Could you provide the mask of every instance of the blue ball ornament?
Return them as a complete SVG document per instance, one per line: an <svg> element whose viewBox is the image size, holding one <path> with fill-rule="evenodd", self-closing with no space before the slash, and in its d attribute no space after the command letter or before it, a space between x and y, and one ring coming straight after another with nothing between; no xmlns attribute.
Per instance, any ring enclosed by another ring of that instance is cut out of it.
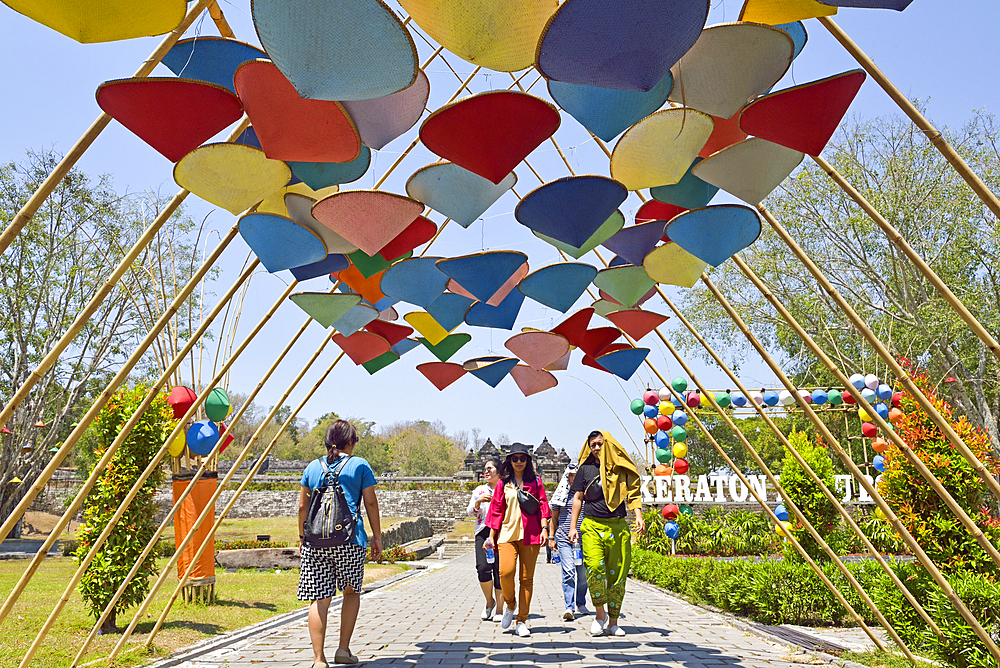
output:
<svg viewBox="0 0 1000 668"><path fill-rule="evenodd" d="M865 375L856 373L851 375L849 379L850 384L856 389L860 390L865 387Z"/></svg>
<svg viewBox="0 0 1000 668"><path fill-rule="evenodd" d="M654 405L646 405L643 409L643 413L645 417L650 418L655 418L658 414L658 407Z"/></svg>
<svg viewBox="0 0 1000 668"><path fill-rule="evenodd" d="M682 400L677 397L672 395L670 399L671 403L677 408L679 409L683 408L684 404Z"/></svg>
<svg viewBox="0 0 1000 668"><path fill-rule="evenodd" d="M889 402L892 400L893 392L892 388L888 385L883 383L879 385L876 391L877 398L881 401L885 402Z"/></svg>
<svg viewBox="0 0 1000 668"><path fill-rule="evenodd" d="M782 522L789 521L789 515L787 510L783 504L779 504L774 508L774 512L777 518Z"/></svg>
<svg viewBox="0 0 1000 668"><path fill-rule="evenodd" d="M885 472L885 463L883 455L876 455L873 461L874 468L880 472Z"/></svg>
<svg viewBox="0 0 1000 668"><path fill-rule="evenodd" d="M739 407L743 407L747 405L747 400L746 396L739 392L735 392L731 394L733 406Z"/></svg>
<svg viewBox="0 0 1000 668"><path fill-rule="evenodd" d="M678 538L680 531L679 523L672 521L665 523L664 528L664 532L667 538L674 539Z"/></svg>
<svg viewBox="0 0 1000 668"><path fill-rule="evenodd" d="M685 425L688 419L686 413L682 410L677 410L672 414L671 419L672 423L677 426L681 426Z"/></svg>
<svg viewBox="0 0 1000 668"><path fill-rule="evenodd" d="M876 412L883 420L887 420L889 413L889 409L887 405L883 403L879 403L874 406Z"/></svg>
<svg viewBox="0 0 1000 668"><path fill-rule="evenodd" d="M876 399L876 395L875 391L868 388L864 388L861 392L861 396L870 403L873 403Z"/></svg>
<svg viewBox="0 0 1000 668"><path fill-rule="evenodd" d="M668 448L670 444L670 438L668 434L661 431L656 433L655 438L655 443L658 448Z"/></svg>
<svg viewBox="0 0 1000 668"><path fill-rule="evenodd" d="M821 389L817 389L812 392L812 400L814 404L821 405L826 404L828 400L828 395L826 391Z"/></svg>
<svg viewBox="0 0 1000 668"><path fill-rule="evenodd" d="M772 407L777 405L779 401L779 397L778 393L772 390L769 390L764 393L763 398L765 405Z"/></svg>

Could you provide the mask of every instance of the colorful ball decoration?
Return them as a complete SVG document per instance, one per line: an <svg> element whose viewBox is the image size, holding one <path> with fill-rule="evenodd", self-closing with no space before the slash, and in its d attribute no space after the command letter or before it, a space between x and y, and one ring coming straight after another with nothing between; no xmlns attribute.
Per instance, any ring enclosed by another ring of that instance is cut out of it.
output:
<svg viewBox="0 0 1000 668"><path fill-rule="evenodd" d="M673 439L675 441L681 442L685 441L687 437L687 433L686 429L682 426L675 424L670 431L670 435Z"/></svg>
<svg viewBox="0 0 1000 668"><path fill-rule="evenodd" d="M795 404L795 399L793 395L787 390L782 390L779 394L779 403L783 406L789 406Z"/></svg>
<svg viewBox="0 0 1000 668"><path fill-rule="evenodd" d="M631 402L630 409L635 415L639 415L643 414L645 404L642 399L636 399Z"/></svg>
<svg viewBox="0 0 1000 668"><path fill-rule="evenodd" d="M197 398L197 394L191 389L181 386L175 386L171 391L167 399L168 404L173 408L173 416L176 420L182 418Z"/></svg>
<svg viewBox="0 0 1000 668"><path fill-rule="evenodd" d="M807 403L812 403L812 392L808 390L802 389L798 393L801 398Z"/></svg>
<svg viewBox="0 0 1000 668"><path fill-rule="evenodd" d="M873 438L878 434L878 429L876 425L872 422L864 422L862 425L862 435L867 438Z"/></svg>
<svg viewBox="0 0 1000 668"><path fill-rule="evenodd" d="M893 394L892 388L886 384L880 384L876 390L876 395L879 400L885 402L891 401Z"/></svg>
<svg viewBox="0 0 1000 668"><path fill-rule="evenodd" d="M168 454L173 457L177 457L181 455L186 445L186 439L185 430L181 430L168 448Z"/></svg>
<svg viewBox="0 0 1000 668"><path fill-rule="evenodd" d="M667 538L673 540L678 537L680 532L680 528L678 523L673 521L667 521L664 526L664 532Z"/></svg>
<svg viewBox="0 0 1000 668"><path fill-rule="evenodd" d="M682 426L686 424L688 419L687 414L682 410L676 410L671 416L672 421L675 426Z"/></svg>
<svg viewBox="0 0 1000 668"><path fill-rule="evenodd" d="M693 515L693 510L690 505L682 504L680 507L680 513L687 515Z"/></svg>
<svg viewBox="0 0 1000 668"><path fill-rule="evenodd" d="M861 395L864 399L870 403L874 403L876 399L876 395L875 391L867 387L861 390Z"/></svg>
<svg viewBox="0 0 1000 668"><path fill-rule="evenodd" d="M734 392L731 395L732 406L743 408L747 405L747 400L746 396L739 392Z"/></svg>
<svg viewBox="0 0 1000 668"><path fill-rule="evenodd" d="M826 391L821 389L818 389L811 392L810 400L817 405L823 405L827 403L829 399L829 395Z"/></svg>
<svg viewBox="0 0 1000 668"><path fill-rule="evenodd" d="M220 424L220 436L222 439L222 443L219 450L220 453L224 451L235 439L235 437L228 433L228 427L224 422Z"/></svg>
<svg viewBox="0 0 1000 668"><path fill-rule="evenodd" d="M751 393L750 398L752 401L758 405L763 405L764 401L763 393L761 392L755 391Z"/></svg>
<svg viewBox="0 0 1000 668"><path fill-rule="evenodd" d="M218 428L215 423L209 420L196 421L187 431L186 436L187 447L196 455L205 456L211 453L213 449L218 442L220 437L220 433Z"/></svg>
<svg viewBox="0 0 1000 668"><path fill-rule="evenodd" d="M775 527L775 533L779 535L783 535L787 539L791 537L792 531L791 532L792 526L791 522L787 521L782 521L777 525Z"/></svg>
<svg viewBox="0 0 1000 668"><path fill-rule="evenodd" d="M661 511L661 515L668 521L673 520L680 514L680 510L678 506L671 503L664 506Z"/></svg>
<svg viewBox="0 0 1000 668"><path fill-rule="evenodd" d="M666 464L670 462L671 458L671 453L669 450L662 448L658 448L655 453L656 460L662 464Z"/></svg>
<svg viewBox="0 0 1000 668"><path fill-rule="evenodd" d="M889 416L889 409L887 405L883 403L877 403L874 407L876 412L883 420L887 420Z"/></svg>
<svg viewBox="0 0 1000 668"><path fill-rule="evenodd" d="M728 391L724 392L716 392L714 396L716 402L720 407L725 408L730 406L732 402L732 398L729 392Z"/></svg>
<svg viewBox="0 0 1000 668"><path fill-rule="evenodd" d="M866 422L871 422L872 418L865 408L858 408L858 416L861 421Z"/></svg>
<svg viewBox="0 0 1000 668"><path fill-rule="evenodd" d="M671 381L671 385L674 390L678 393L682 393L686 390L688 386L688 382L685 378L681 377L676 377Z"/></svg>
<svg viewBox="0 0 1000 668"><path fill-rule="evenodd" d="M672 448L672 453L674 458L678 459L682 459L686 457L688 453L688 447L686 443L682 442L675 442Z"/></svg>
<svg viewBox="0 0 1000 668"><path fill-rule="evenodd" d="M682 408L685 404L684 399L682 394L680 397L676 396L672 396L670 400L673 405L677 408Z"/></svg>
<svg viewBox="0 0 1000 668"><path fill-rule="evenodd" d="M897 407L894 407L888 411L888 421L894 425L898 425L905 415L901 409Z"/></svg>
<svg viewBox="0 0 1000 668"><path fill-rule="evenodd" d="M832 389L827 392L828 403L835 406L840 405L844 403L844 396L840 390L836 389Z"/></svg>
<svg viewBox="0 0 1000 668"><path fill-rule="evenodd" d="M687 393L686 399L686 403L688 407L692 408L696 408L700 406L701 400L700 393L696 391L692 391Z"/></svg>
<svg viewBox="0 0 1000 668"><path fill-rule="evenodd" d="M664 386L658 392L658 397L661 402L668 402L672 396L672 393L668 387Z"/></svg>
<svg viewBox="0 0 1000 668"><path fill-rule="evenodd" d="M659 396L657 392L651 390L647 390L643 396L643 400L645 404L650 405L655 405L659 403Z"/></svg>
<svg viewBox="0 0 1000 668"><path fill-rule="evenodd" d="M844 404L851 405L856 404L856 400L854 396L849 392L843 392L842 396Z"/></svg>
<svg viewBox="0 0 1000 668"><path fill-rule="evenodd" d="M893 393L892 397L891 402L894 407L900 407L902 395L902 391L898 391Z"/></svg>
<svg viewBox="0 0 1000 668"><path fill-rule="evenodd" d="M763 400L765 405L773 407L777 405L779 401L779 395L771 389L763 393Z"/></svg>
<svg viewBox="0 0 1000 668"><path fill-rule="evenodd" d="M873 463L873 467L880 472L885 472L885 462L884 457L880 454L875 456Z"/></svg>
<svg viewBox="0 0 1000 668"><path fill-rule="evenodd" d="M889 443L886 439L882 438L875 438L871 444L873 449L876 453L881 454L885 452L889 448Z"/></svg>
<svg viewBox="0 0 1000 668"><path fill-rule="evenodd" d="M663 464L659 464L654 468L653 473L654 476L668 476L672 475L672 470L670 467Z"/></svg>
<svg viewBox="0 0 1000 668"><path fill-rule="evenodd" d="M643 408L643 415L647 418L655 418L658 414L658 406L645 404Z"/></svg>
<svg viewBox="0 0 1000 668"><path fill-rule="evenodd" d="M658 411L660 415L669 416L675 409L674 405L668 401L661 401L658 407Z"/></svg>
<svg viewBox="0 0 1000 668"><path fill-rule="evenodd" d="M655 435L654 439L655 445L659 448L668 448L670 444L670 438L668 434L662 431L658 431Z"/></svg>
<svg viewBox="0 0 1000 668"><path fill-rule="evenodd" d="M674 461L673 467L674 471L678 474L683 475L687 473L689 469L689 464L687 460L683 458L679 458Z"/></svg>
<svg viewBox="0 0 1000 668"><path fill-rule="evenodd" d="M219 422L223 420L228 416L231 407L230 400L226 391L221 388L216 388L211 391L204 404L205 412L206 416L214 422Z"/></svg>
<svg viewBox="0 0 1000 668"><path fill-rule="evenodd" d="M876 507L873 512L873 516L878 520L888 522L888 518L880 507Z"/></svg>
<svg viewBox="0 0 1000 668"><path fill-rule="evenodd" d="M711 407L711 400L708 394L700 394L700 398L699 405L702 407Z"/></svg>
<svg viewBox="0 0 1000 668"><path fill-rule="evenodd" d="M849 379L849 383L856 389L860 390L865 387L865 376L862 374L856 373L851 375Z"/></svg>
<svg viewBox="0 0 1000 668"><path fill-rule="evenodd" d="M646 418L644 424L644 429L646 433L651 435L655 434L658 430L656 420L652 418Z"/></svg>
<svg viewBox="0 0 1000 668"><path fill-rule="evenodd" d="M666 415L660 414L655 419L659 430L665 432L670 430L673 424L670 417Z"/></svg>
<svg viewBox="0 0 1000 668"><path fill-rule="evenodd" d="M788 512L786 508L783 504L779 504L774 508L774 512L779 521L787 522L789 518Z"/></svg>
<svg viewBox="0 0 1000 668"><path fill-rule="evenodd" d="M874 374L867 374L864 378L865 386L873 391L877 389L880 383L879 378Z"/></svg>

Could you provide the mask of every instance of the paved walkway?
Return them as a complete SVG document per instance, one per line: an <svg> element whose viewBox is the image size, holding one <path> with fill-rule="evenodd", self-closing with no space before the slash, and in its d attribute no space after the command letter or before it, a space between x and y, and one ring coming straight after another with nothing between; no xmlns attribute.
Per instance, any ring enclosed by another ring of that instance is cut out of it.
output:
<svg viewBox="0 0 1000 668"><path fill-rule="evenodd" d="M475 575L473 555L468 554L364 596L352 649L368 667L444 665L450 667L494 665L533 664L554 668L561 666L627 666L696 668L747 667L786 667L823 662L729 626L723 616L705 611L651 587L629 581L625 598L623 627L629 634L623 638L589 636L592 615L567 622L560 617L564 609L558 565L538 562L529 625L533 634L526 639L501 630L498 622L482 622L479 618L484 602ZM258 637L218 649L177 665L187 668L258 668L263 665L287 668L312 666L312 656L305 619L263 632ZM339 610L331 609L327 645L330 659L336 647Z"/></svg>

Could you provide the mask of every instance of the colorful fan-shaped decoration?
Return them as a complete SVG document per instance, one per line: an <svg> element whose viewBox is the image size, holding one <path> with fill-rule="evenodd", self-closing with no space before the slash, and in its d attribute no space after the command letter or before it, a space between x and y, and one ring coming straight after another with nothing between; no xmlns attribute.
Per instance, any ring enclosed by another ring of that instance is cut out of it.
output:
<svg viewBox="0 0 1000 668"><path fill-rule="evenodd" d="M496 184L455 164L446 162L433 164L420 169L407 180L406 189L408 196L425 204L466 228L490 208L495 202L515 185L518 180L513 172Z"/></svg>
<svg viewBox="0 0 1000 668"><path fill-rule="evenodd" d="M181 159L174 167L174 179L177 184L209 202L237 215L257 204L288 182L291 172L284 162L267 158L263 151L252 146L230 143L210 144L196 148Z"/></svg>
<svg viewBox="0 0 1000 668"><path fill-rule="evenodd" d="M519 290L513 290L495 307L481 301L474 304L470 307L465 317L466 323L472 326L512 330L525 296Z"/></svg>
<svg viewBox="0 0 1000 668"><path fill-rule="evenodd" d="M694 286L709 264L689 253L676 244L670 243L659 247L652 252L645 258L643 266L648 276L658 283L673 285L690 288Z"/></svg>
<svg viewBox="0 0 1000 668"><path fill-rule="evenodd" d="M656 220L651 222L634 225L623 229L606 241L603 245L631 264L637 266L641 266L644 259L656 246L663 236L663 222Z"/></svg>
<svg viewBox="0 0 1000 668"><path fill-rule="evenodd" d="M271 214L248 214L239 220L239 233L257 256L263 266L271 273L324 260L328 253L322 241L314 232L290 219Z"/></svg>
<svg viewBox="0 0 1000 668"><path fill-rule="evenodd" d="M605 317L634 340L640 340L667 320L667 316L644 310L634 309L626 309L608 313Z"/></svg>
<svg viewBox="0 0 1000 668"><path fill-rule="evenodd" d="M488 302L505 287L509 293L513 286L507 286L508 281L527 262L527 257L524 253L513 251L493 251L440 260L436 261L438 269L451 278L477 299L483 302Z"/></svg>
<svg viewBox="0 0 1000 668"><path fill-rule="evenodd" d="M638 302L654 285L655 281L648 276L642 266L622 266L600 270L594 280L594 284L624 306L630 307Z"/></svg>
<svg viewBox="0 0 1000 668"><path fill-rule="evenodd" d="M525 196L515 209L516 220L537 234L552 238L570 246L580 247L586 244L628 196L627 188L618 182L602 176L571 176L546 183Z"/></svg>
<svg viewBox="0 0 1000 668"><path fill-rule="evenodd" d="M378 98L343 102L343 106L354 122L364 145L373 149L379 150L414 126L421 117L428 99L430 88L426 75L421 69L412 84L403 90Z"/></svg>
<svg viewBox="0 0 1000 668"><path fill-rule="evenodd" d="M554 375L550 371L543 369L538 369L528 366L519 364L511 369L510 374L513 379L524 396L527 397L542 391L556 387L558 382Z"/></svg>
<svg viewBox="0 0 1000 668"><path fill-rule="evenodd" d="M334 334L333 340L347 355L357 365L361 365L389 352L390 352L390 345L384 338L376 334L362 330L345 337L342 333Z"/></svg>
<svg viewBox="0 0 1000 668"><path fill-rule="evenodd" d="M509 373L517 364L518 360L514 358L508 358L497 356L486 356L466 361L463 365L464 370L475 376L488 385L495 388Z"/></svg>
<svg viewBox="0 0 1000 668"><path fill-rule="evenodd" d="M416 366L417 370L423 375L439 390L443 390L467 373L462 365L444 362L428 362Z"/></svg>
<svg viewBox="0 0 1000 668"><path fill-rule="evenodd" d="M505 347L529 366L538 369L544 368L558 360L570 351L570 345L568 339L562 335L541 331L533 331L514 335L505 343Z"/></svg>
<svg viewBox="0 0 1000 668"><path fill-rule="evenodd" d="M289 217L316 233L323 241L329 253L351 254L357 251L357 247L344 239L330 228L316 220L311 213L316 200L310 197L294 193L287 193L284 195L285 207Z"/></svg>
<svg viewBox="0 0 1000 668"><path fill-rule="evenodd" d="M468 334L461 333L449 335L435 345L425 338L418 338L418 342L423 345L438 359L442 362L448 361L452 356L473 338Z"/></svg>
<svg viewBox="0 0 1000 668"><path fill-rule="evenodd" d="M267 54L255 46L233 39L203 35L195 38L185 39L177 41L164 56L161 62L178 77L203 81L227 88L236 93L233 81L236 70L244 63L250 60L267 59Z"/></svg>
<svg viewBox="0 0 1000 668"><path fill-rule="evenodd" d="M550 244L574 259L578 259L587 254L623 228L625 221L624 216L621 212L616 210L600 225L582 245L574 246L535 231L532 233L537 237Z"/></svg>
<svg viewBox="0 0 1000 668"><path fill-rule="evenodd" d="M313 292L291 294L290 299L311 317L324 327L329 328L351 309L359 304L361 300L360 294L336 294Z"/></svg>
<svg viewBox="0 0 1000 668"><path fill-rule="evenodd" d="M706 206L718 192L719 188L697 177L693 172L694 167L701 163L701 158L696 158L678 183L671 185L658 186L650 189L650 195L655 199L663 203L674 205L681 208L690 209Z"/></svg>
<svg viewBox="0 0 1000 668"><path fill-rule="evenodd" d="M631 191L657 186L674 184L681 180L690 165L712 134L714 121L708 114L685 108L659 111L645 118L628 130L617 143L611 158L611 176Z"/></svg>
<svg viewBox="0 0 1000 668"><path fill-rule="evenodd" d="M444 292L449 278L436 265L438 258L414 258L397 263L386 271L382 278L381 289L385 295L426 309L434 301Z"/></svg>
<svg viewBox="0 0 1000 668"><path fill-rule="evenodd" d="M422 204L406 197L379 191L358 190L340 192L319 201L313 207L313 216L322 223L369 255L375 255L409 226L423 210Z"/></svg>
<svg viewBox="0 0 1000 668"><path fill-rule="evenodd" d="M573 306L597 274L597 269L587 263L566 263L550 265L534 272L523 279L518 285L518 289L526 296L544 305L565 313Z"/></svg>
<svg viewBox="0 0 1000 668"><path fill-rule="evenodd" d="M760 219L755 211L748 207L737 205L717 205L685 212L669 222L664 231L670 240L686 251L712 266L718 266L728 258L752 244L758 237L761 231Z"/></svg>
<svg viewBox="0 0 1000 668"><path fill-rule="evenodd" d="M563 110L574 118L590 132L605 141L609 141L642 119L661 108L666 101L673 84L673 76L669 72L649 91L618 90L593 86L580 85L550 80L548 86L550 94Z"/></svg>
<svg viewBox="0 0 1000 668"><path fill-rule="evenodd" d="M166 0L154 2L143 2L116 0L4 0L4 4L25 16L81 43L95 43L116 41L163 34L173 30L184 20L187 6L183 0Z"/></svg>
<svg viewBox="0 0 1000 668"><path fill-rule="evenodd" d="M740 21L761 23L775 25L836 14L838 8L825 5L815 0L746 0L739 16Z"/></svg>
<svg viewBox="0 0 1000 668"><path fill-rule="evenodd" d="M728 147L697 164L692 170L693 175L753 205L759 204L799 165L804 157L804 153L758 138L752 138Z"/></svg>
<svg viewBox="0 0 1000 668"><path fill-rule="evenodd" d="M572 346L581 347L585 339L590 321L594 313L594 309L588 307L581 310L571 316L550 331L565 336Z"/></svg>

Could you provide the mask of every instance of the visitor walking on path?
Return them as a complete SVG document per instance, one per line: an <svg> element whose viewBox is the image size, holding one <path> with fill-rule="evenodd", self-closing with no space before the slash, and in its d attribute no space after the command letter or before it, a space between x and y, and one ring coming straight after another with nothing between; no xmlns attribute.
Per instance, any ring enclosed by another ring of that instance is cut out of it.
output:
<svg viewBox="0 0 1000 668"><path fill-rule="evenodd" d="M626 519L627 511L635 511L636 532L641 535L645 530L641 506L640 479L638 468L618 442L605 432L592 431L581 452L579 470L570 489L574 494L569 540L573 543L582 538L583 557L591 597L596 609L595 620L591 627L591 635L600 636L607 627L614 636L624 636L625 632L618 624L631 558L631 531ZM585 501L588 510L578 530L577 523Z"/></svg>
<svg viewBox="0 0 1000 668"><path fill-rule="evenodd" d="M359 612L368 542L361 516L360 505L363 498L372 533L372 559L376 561L381 557L382 547L379 511L374 486L376 482L372 469L366 459L351 456L358 441L356 428L347 421L338 420L328 428L325 438L327 456L311 462L302 475L298 513L301 549L301 567L297 599L311 602L308 615L309 632L314 654L313 668L328 668L324 647L328 613L332 598L338 590L343 592L339 646L334 655L334 664L355 664L360 660L350 652L350 643ZM317 547L306 544L302 533L307 517L312 492L326 485L331 472L336 472L348 506L355 509L355 530L353 539L346 544L329 547Z"/></svg>
<svg viewBox="0 0 1000 668"><path fill-rule="evenodd" d="M551 515L542 481L535 473L530 451L524 444L514 443L500 468L500 482L496 487L488 510L486 522L491 534L485 543L486 550L498 547L500 560L499 572L505 607L501 622L501 629L509 628L516 614L516 633L522 637L530 636L530 631L526 623L530 610L534 571L540 548L548 540L548 521ZM515 597L515 572L519 564L519 591Z"/></svg>
<svg viewBox="0 0 1000 668"><path fill-rule="evenodd" d="M585 565L575 563L575 544L569 541L569 532L571 525L572 505L571 486L575 478L578 467L577 463L570 463L565 470L549 505L552 511L552 519L550 523L550 545L558 555L562 573L562 586L566 609L562 617L567 621L573 620L576 613L583 615L589 614L586 605L587 585ZM578 532L585 513L584 506L575 525Z"/></svg>
<svg viewBox="0 0 1000 668"><path fill-rule="evenodd" d="M493 559L488 559L485 543L489 535L490 530L486 523L486 515L497 484L500 479L498 461L490 459L486 463L484 469L486 482L476 487L472 494L467 513L476 519L474 531L475 541L476 568L479 582L486 600L486 604L480 619L487 621L492 620L494 612L502 598L499 568L499 561L496 557L495 549L489 552Z"/></svg>

